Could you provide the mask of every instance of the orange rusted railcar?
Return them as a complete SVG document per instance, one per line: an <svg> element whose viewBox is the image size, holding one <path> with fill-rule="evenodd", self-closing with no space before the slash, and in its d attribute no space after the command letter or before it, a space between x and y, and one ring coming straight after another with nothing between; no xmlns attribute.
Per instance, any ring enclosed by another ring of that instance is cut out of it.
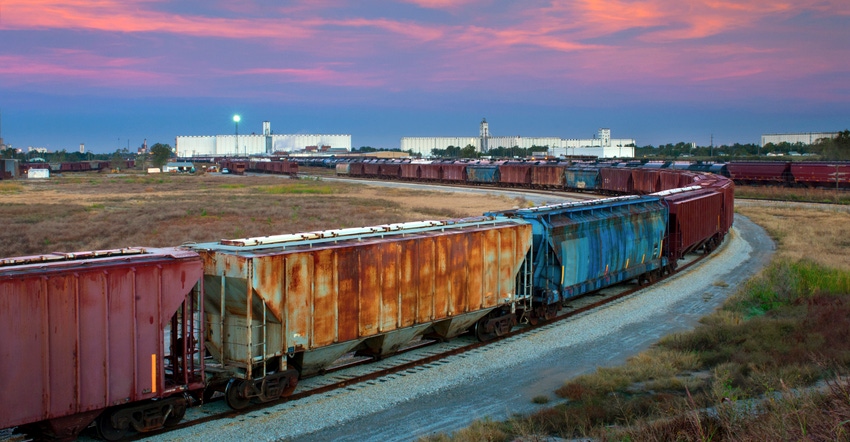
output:
<svg viewBox="0 0 850 442"><path fill-rule="evenodd" d="M240 379L223 386L229 404L238 409L252 399L271 400L293 391L298 376L316 373L351 351L381 356L391 354L414 339L428 334L450 339L482 321L491 321L489 314L499 307L509 307L528 298L530 282L531 225L515 220L481 217L458 220L421 222L223 241L192 246L204 258L207 349L221 365L209 367L214 385L217 372Z"/></svg>

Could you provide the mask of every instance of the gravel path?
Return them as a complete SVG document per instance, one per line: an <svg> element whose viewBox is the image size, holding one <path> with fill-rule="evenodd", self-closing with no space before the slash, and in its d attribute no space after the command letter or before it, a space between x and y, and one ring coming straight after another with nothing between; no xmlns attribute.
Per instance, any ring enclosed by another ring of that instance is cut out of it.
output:
<svg viewBox="0 0 850 442"><path fill-rule="evenodd" d="M718 306L743 283L767 263L774 250L773 244L765 232L744 217L736 216L734 231L718 252L691 270L638 293L596 313L588 314L466 354L452 357L423 369L389 376L375 382L354 386L344 390L288 403L253 413L159 436L154 440L194 440L208 442L222 440L374 441L411 440L433 432L457 430L480 418L503 419L512 414L532 411L541 406L531 403L531 397L550 394L567 379L591 371L598 366L616 365L649 346L663 335L693 327L698 319Z"/></svg>

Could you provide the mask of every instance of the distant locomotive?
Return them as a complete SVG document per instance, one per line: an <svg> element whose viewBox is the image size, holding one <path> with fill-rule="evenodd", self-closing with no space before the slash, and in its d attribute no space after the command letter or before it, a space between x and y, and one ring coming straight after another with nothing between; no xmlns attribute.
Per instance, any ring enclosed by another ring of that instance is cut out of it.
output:
<svg viewBox="0 0 850 442"><path fill-rule="evenodd" d="M322 372L343 354L354 352L379 357L390 355L420 335L448 339L470 330L482 341L503 334L517 324L548 319L569 299L623 281L648 282L676 268L676 262L691 251L716 248L733 224L733 181L720 175L677 170L643 170L552 165L538 171L523 163L505 163L496 169L457 163L400 163L396 169L378 163L348 163L337 165L349 174L378 174L387 171L418 180L497 180L511 186L572 188L635 195L491 213L467 219L419 222L238 239L166 249L143 249L44 255L0 260L0 390L9 397L0 406L0 428L25 426L55 437L73 437L93 421L102 437L113 441L131 430L144 431L178 422L191 401L220 390L234 409L291 395L300 377Z"/></svg>

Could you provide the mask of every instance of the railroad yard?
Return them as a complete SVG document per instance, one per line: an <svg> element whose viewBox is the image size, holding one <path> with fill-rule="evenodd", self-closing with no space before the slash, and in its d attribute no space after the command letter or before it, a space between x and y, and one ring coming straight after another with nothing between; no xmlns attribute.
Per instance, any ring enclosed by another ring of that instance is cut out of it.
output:
<svg viewBox="0 0 850 442"><path fill-rule="evenodd" d="M597 367L618 365L670 333L691 329L700 317L716 309L770 261L774 247L766 231L739 215L731 232L716 251L693 267L615 302L474 350L420 364L412 363L418 356L436 353L440 347L423 347L365 367L412 361L409 368L315 395L298 394L364 370L356 366L301 381L292 400L175 431L150 436L156 440L231 440L239 438L314 440L407 440L463 429L479 419L506 419L543 410L543 403L561 400L553 393L567 379L591 372ZM562 193L454 188L383 182L375 186L328 178L289 179L281 176L230 175L164 176L84 174L41 182L0 182L0 214L11 228L0 234L0 256L31 255L61 251L100 250L137 246L166 247L182 244L201 253L227 253L228 243L218 252L209 245L223 238L244 238L250 244L254 237L333 229L344 235L360 226L469 217L495 211L545 219L524 208L588 198ZM773 238L786 241L790 238L776 231L777 205L745 203L742 210L749 216L771 227ZM228 386L222 399L188 411L187 420L202 418L240 404ZM647 267L647 274L629 273L626 280L639 275L637 280L599 293L608 296L663 275ZM473 335L495 336L502 332L482 328L486 318L479 321ZM605 204L615 209L619 203L638 211L640 201L614 200ZM464 228L466 221L456 228L497 229L510 230L477 221ZM474 341L474 336L462 335L444 344L450 347ZM562 313L598 298L599 294L574 300ZM808 254L789 255L786 246L781 255L786 259L807 259ZM722 209L718 193L702 192L717 201L711 211ZM672 195L668 201L689 204L686 195ZM224 279L222 275L220 308L224 312ZM824 263L835 262L832 252L822 256ZM486 327L503 327L494 318ZM295 366L307 370L307 358ZM679 208L683 221L691 213ZM415 224L394 224L410 230ZM284 239L275 235L270 244ZM694 259L693 254L678 265Z"/></svg>

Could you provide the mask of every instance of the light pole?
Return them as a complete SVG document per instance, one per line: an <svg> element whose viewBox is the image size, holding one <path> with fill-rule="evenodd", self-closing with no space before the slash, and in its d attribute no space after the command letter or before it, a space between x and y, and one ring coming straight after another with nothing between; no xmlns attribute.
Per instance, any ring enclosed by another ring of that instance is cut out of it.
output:
<svg viewBox="0 0 850 442"><path fill-rule="evenodd" d="M236 139L235 144L236 148L235 151L235 155L238 156L238 124L241 120L241 117L237 114L233 116L233 120L235 124L235 137Z"/></svg>

